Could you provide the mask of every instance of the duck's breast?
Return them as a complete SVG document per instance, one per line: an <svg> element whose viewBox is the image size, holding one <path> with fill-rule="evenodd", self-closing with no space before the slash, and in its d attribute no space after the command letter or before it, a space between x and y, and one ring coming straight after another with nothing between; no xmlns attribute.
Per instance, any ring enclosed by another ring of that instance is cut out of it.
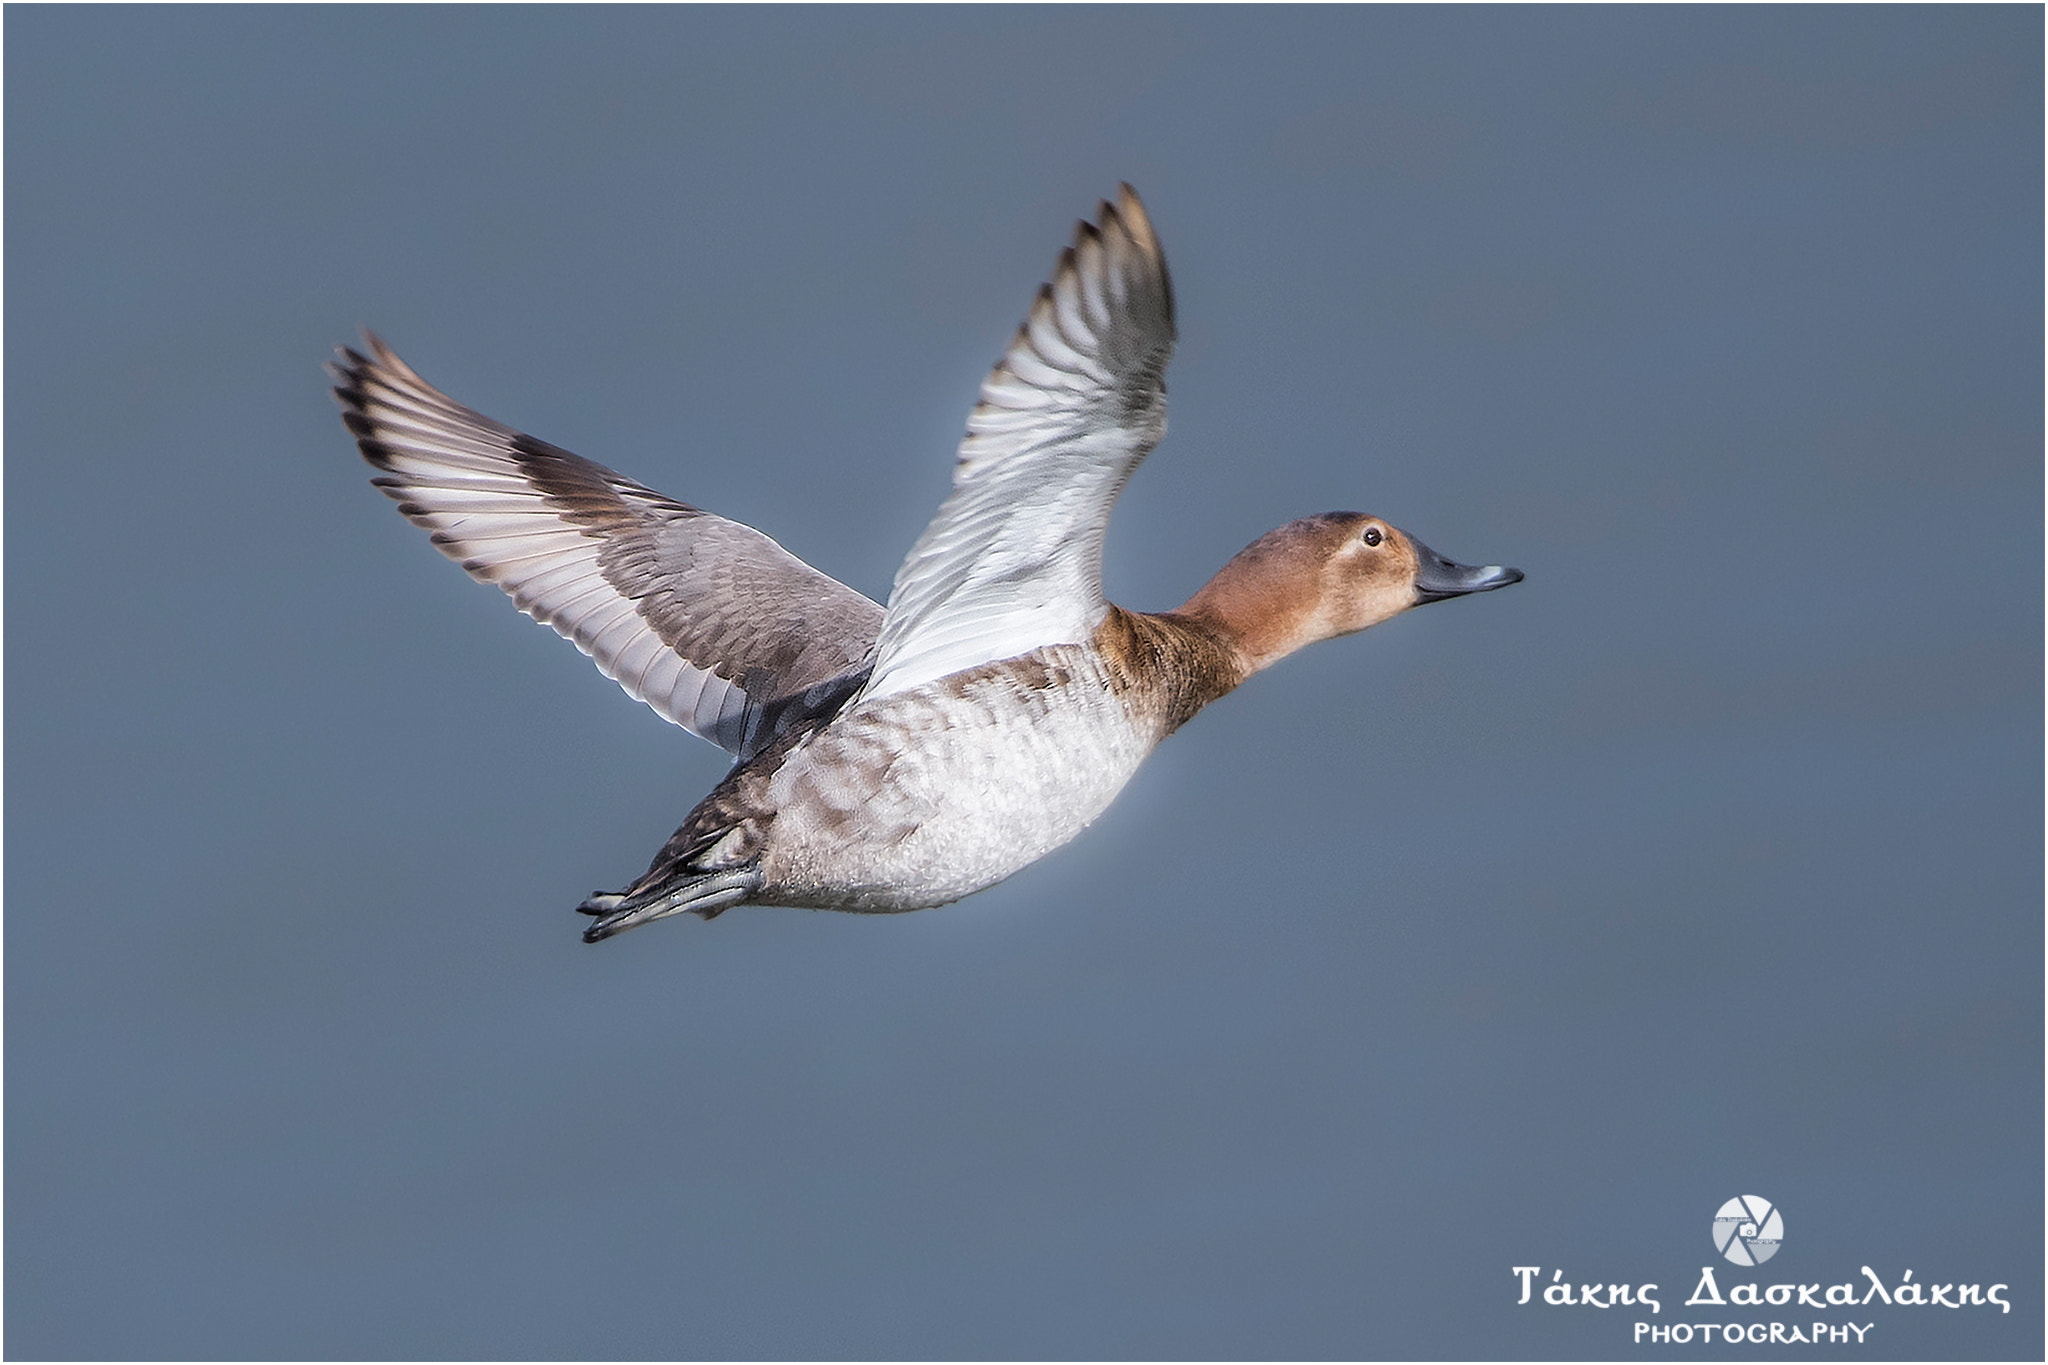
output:
<svg viewBox="0 0 2048 1365"><path fill-rule="evenodd" d="M1166 731L1091 646L1060 644L878 698L863 698L791 752L761 790L761 802L775 813L761 864L768 883L760 900L784 905L895 912L945 904L1000 881L1070 840L1102 812Z"/></svg>

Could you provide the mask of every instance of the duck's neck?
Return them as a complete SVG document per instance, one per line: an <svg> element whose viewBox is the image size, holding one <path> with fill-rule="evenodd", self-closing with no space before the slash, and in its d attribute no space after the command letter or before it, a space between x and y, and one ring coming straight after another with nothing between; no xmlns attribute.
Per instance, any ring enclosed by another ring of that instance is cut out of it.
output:
<svg viewBox="0 0 2048 1365"><path fill-rule="evenodd" d="M1261 538L1232 559L1188 601L1165 617L1214 638L1229 654L1237 670L1238 682L1327 634L1304 605L1293 560L1275 551L1296 527L1291 525Z"/></svg>
<svg viewBox="0 0 2048 1365"><path fill-rule="evenodd" d="M1111 605L1095 636L1095 643L1110 667L1112 688L1160 720L1163 735L1171 733L1206 705L1232 690L1251 672L1232 643L1217 632L1212 623L1181 611L1159 614L1133 612Z"/></svg>

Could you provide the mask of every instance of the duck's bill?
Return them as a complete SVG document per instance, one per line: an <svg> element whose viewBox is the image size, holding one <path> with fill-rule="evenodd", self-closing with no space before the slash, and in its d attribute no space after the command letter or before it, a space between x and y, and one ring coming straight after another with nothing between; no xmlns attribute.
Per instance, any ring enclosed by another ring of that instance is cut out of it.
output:
<svg viewBox="0 0 2048 1365"><path fill-rule="evenodd" d="M1497 589L1521 581L1525 575L1517 569L1496 565L1474 567L1457 563L1441 556L1410 536L1410 542L1419 559L1415 585L1418 604Z"/></svg>

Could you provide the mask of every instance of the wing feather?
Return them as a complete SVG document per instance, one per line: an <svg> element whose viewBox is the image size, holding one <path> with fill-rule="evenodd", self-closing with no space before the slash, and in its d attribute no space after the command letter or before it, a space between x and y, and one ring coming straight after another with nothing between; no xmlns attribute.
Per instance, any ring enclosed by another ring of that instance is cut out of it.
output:
<svg viewBox="0 0 2048 1365"><path fill-rule="evenodd" d="M1082 222L1003 358L984 381L959 451L953 489L896 575L866 695L884 695L1049 644L1085 642L1107 610L1100 583L1102 542L1110 512L1126 480L1165 432L1164 372L1176 337L1168 267L1136 192L1124 185L1115 204L1102 203L1095 223Z"/></svg>
<svg viewBox="0 0 2048 1365"><path fill-rule="evenodd" d="M746 759L774 738L776 719L802 710L791 699L864 670L884 614L878 603L813 569L755 530L660 495L589 461L481 416L428 385L376 336L366 336L364 352L344 348L333 368L346 422L366 459L384 473L373 482L474 578L500 586L522 610L571 640L629 693L669 720Z"/></svg>

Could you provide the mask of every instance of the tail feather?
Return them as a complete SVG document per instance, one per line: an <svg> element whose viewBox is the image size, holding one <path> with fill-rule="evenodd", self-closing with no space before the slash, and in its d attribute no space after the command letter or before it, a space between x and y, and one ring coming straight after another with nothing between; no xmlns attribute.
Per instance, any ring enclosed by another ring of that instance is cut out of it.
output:
<svg viewBox="0 0 2048 1365"><path fill-rule="evenodd" d="M761 885L762 877L757 864L749 863L737 867L701 872L685 872L659 879L645 879L648 884L638 885L622 893L594 893L577 907L579 912L597 917L582 935L585 943L594 943L656 919L687 911L707 920L748 899Z"/></svg>

